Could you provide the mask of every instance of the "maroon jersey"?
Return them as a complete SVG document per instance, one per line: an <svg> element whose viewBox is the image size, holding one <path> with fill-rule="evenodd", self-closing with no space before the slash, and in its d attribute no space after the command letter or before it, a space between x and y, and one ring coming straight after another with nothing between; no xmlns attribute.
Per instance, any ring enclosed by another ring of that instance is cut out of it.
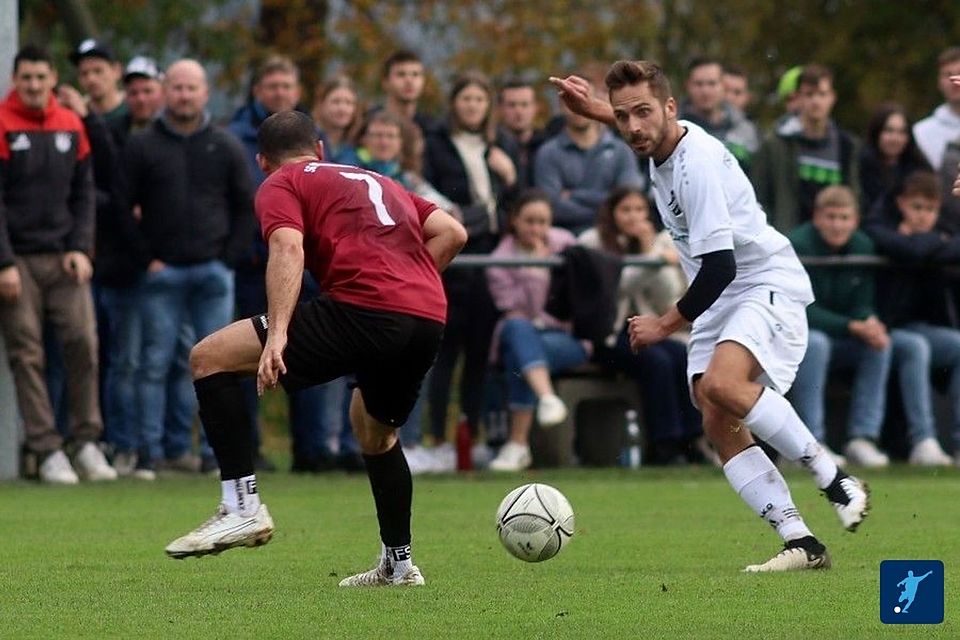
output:
<svg viewBox="0 0 960 640"><path fill-rule="evenodd" d="M402 313L442 322L446 321L446 299L438 271L424 244L422 226L428 215L437 209L435 205L406 191L397 183L378 174L355 167L313 161L286 164L267 178L258 190L255 205L263 236L267 241L273 231L284 226L296 229L304 234L305 266L319 284L321 290L336 301L370 309Z"/></svg>

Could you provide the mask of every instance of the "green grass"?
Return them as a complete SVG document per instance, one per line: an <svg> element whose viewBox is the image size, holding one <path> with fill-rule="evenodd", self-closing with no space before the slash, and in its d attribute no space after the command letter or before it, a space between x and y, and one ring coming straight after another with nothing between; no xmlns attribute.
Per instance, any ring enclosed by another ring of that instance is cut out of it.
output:
<svg viewBox="0 0 960 640"><path fill-rule="evenodd" d="M173 561L163 555L164 544L206 519L219 497L217 483L207 478L164 478L153 484L125 481L111 485L58 488L25 483L0 484L0 531L5 542L0 563L0 638L598 638L818 638L960 637L960 472L926 472L899 468L867 474L874 491L874 510L859 534L843 533L828 506L799 471L789 473L796 502L834 555L831 571L776 575L744 575L738 569L772 555L779 546L775 534L749 513L716 470L560 471L501 477L483 475L415 479L414 555L428 582L424 589L339 590L340 577L371 567L380 546L367 478L334 474L307 478L278 473L261 477L261 490L277 524L277 534L266 548L232 550L216 557ZM576 512L577 535L557 558L530 565L512 558L498 545L492 513L507 490L530 479L554 484L568 496ZM878 612L878 566L881 559L942 559L946 566L946 622L940 626L882 626Z"/></svg>

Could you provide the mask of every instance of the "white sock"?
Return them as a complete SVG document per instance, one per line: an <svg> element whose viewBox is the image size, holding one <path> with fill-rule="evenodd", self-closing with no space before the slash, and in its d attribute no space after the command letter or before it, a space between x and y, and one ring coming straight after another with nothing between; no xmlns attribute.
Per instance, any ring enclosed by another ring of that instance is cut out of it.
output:
<svg viewBox="0 0 960 640"><path fill-rule="evenodd" d="M405 545L398 547L388 547L381 542L381 563L385 568L388 574L395 577L404 575L413 567L411 549L411 545Z"/></svg>
<svg viewBox="0 0 960 640"><path fill-rule="evenodd" d="M738 494L757 514L771 525L785 541L812 535L792 501L788 486L777 468L759 446L751 446L733 457L724 465L723 469L729 483Z"/></svg>
<svg viewBox="0 0 960 640"><path fill-rule="evenodd" d="M836 476L837 468L832 459L815 439L787 400L771 388L764 388L756 403L744 419L744 423L752 433L769 444L788 460L801 462L814 476L817 487L822 489L828 486Z"/></svg>
<svg viewBox="0 0 960 640"><path fill-rule="evenodd" d="M256 475L248 475L241 478L221 481L222 501L226 506L229 513L238 513L243 516L250 516L256 513L261 503L257 488Z"/></svg>

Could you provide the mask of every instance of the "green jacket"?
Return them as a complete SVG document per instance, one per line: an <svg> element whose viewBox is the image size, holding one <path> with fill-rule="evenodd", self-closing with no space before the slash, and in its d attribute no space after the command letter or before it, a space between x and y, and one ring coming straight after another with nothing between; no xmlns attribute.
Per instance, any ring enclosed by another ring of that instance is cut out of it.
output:
<svg viewBox="0 0 960 640"><path fill-rule="evenodd" d="M851 320L862 320L876 313L875 280L874 269L867 267L807 267L816 301L807 307L808 320L811 328L820 330L833 337L846 337L850 335L847 326ZM806 222L787 235L799 256L876 255L873 241L863 232L856 230L847 245L837 252L827 246L811 222Z"/></svg>
<svg viewBox="0 0 960 640"><path fill-rule="evenodd" d="M787 234L808 219L801 219L800 182L797 154L801 133L784 135L774 132L766 138L752 159L750 176L759 202L766 213L770 224L782 233ZM852 188L859 202L860 197L859 154L859 140L839 129L840 147L841 183Z"/></svg>

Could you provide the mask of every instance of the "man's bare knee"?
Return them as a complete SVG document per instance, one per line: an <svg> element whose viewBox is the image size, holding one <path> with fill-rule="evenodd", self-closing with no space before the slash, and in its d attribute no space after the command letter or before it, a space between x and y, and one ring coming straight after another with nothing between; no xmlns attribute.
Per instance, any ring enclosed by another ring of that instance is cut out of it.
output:
<svg viewBox="0 0 960 640"><path fill-rule="evenodd" d="M210 342L205 338L191 348L189 359L190 368L193 379L199 379L213 374L218 372L216 365L214 352L210 347Z"/></svg>

